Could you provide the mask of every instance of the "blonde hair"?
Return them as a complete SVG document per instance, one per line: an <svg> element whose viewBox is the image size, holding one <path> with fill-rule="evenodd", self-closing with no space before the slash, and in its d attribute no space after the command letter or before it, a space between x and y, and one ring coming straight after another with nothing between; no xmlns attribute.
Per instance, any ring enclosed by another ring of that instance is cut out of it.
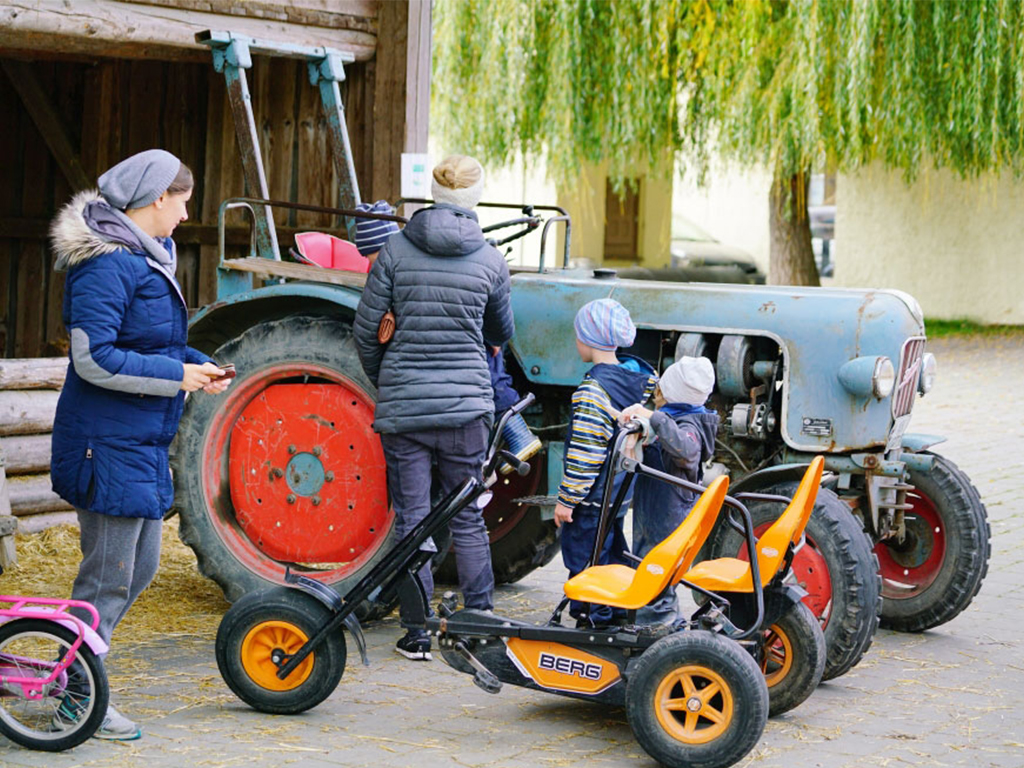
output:
<svg viewBox="0 0 1024 768"><path fill-rule="evenodd" d="M480 182L483 177L483 169L479 162L471 157L463 155L450 155L435 166L432 173L434 180L443 187L454 190L472 187Z"/></svg>

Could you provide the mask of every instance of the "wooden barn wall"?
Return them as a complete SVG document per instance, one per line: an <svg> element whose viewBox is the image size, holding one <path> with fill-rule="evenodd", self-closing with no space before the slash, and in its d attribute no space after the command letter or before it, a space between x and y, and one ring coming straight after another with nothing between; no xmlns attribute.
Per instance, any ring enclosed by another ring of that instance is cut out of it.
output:
<svg viewBox="0 0 1024 768"><path fill-rule="evenodd" d="M146 148L161 147L177 155L194 171L196 186L189 207L190 220L176 230L179 257L178 278L190 307L200 307L214 299L217 261L217 210L222 199L246 193L223 77L208 64L113 59L89 62L39 61L30 63L42 93L48 97L88 179L92 180L117 161ZM0 71L0 354L7 357L30 357L63 354L67 336L62 324L63 274L55 272L46 231L55 212L74 192L8 75ZM337 205L338 187L322 106L301 61L257 58L248 74L271 197L317 205ZM364 198L370 197L373 100L376 62L349 65L343 93L356 168ZM345 235L327 215L280 210L275 213L283 254L293 244L293 232L316 227ZM244 250L247 238L242 216L231 214L228 236L234 256Z"/></svg>

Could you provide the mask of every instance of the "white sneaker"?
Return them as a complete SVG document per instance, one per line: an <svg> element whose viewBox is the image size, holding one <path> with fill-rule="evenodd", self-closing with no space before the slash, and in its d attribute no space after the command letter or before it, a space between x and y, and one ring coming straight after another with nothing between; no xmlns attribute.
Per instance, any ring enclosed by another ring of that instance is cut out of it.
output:
<svg viewBox="0 0 1024 768"><path fill-rule="evenodd" d="M95 733L94 738L113 740L122 740L127 741L140 739L142 735L141 729L132 721L116 710L113 705L108 705L105 718Z"/></svg>

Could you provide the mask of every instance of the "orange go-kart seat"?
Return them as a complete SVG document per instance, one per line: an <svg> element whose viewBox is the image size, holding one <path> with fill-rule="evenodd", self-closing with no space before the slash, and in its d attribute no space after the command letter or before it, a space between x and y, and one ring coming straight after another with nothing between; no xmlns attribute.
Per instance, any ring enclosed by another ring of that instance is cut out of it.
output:
<svg viewBox="0 0 1024 768"><path fill-rule="evenodd" d="M564 588L566 596L573 600L634 610L645 606L660 595L667 586L678 583L681 575L690 565L714 526L727 492L729 478L722 476L713 481L699 498L691 511L677 529L647 554L635 569L619 564L591 566L568 581Z"/></svg>
<svg viewBox="0 0 1024 768"><path fill-rule="evenodd" d="M757 543L759 574L763 586L767 585L774 577L784 561L789 546L800 541L815 504L823 470L824 460L819 456L813 459L789 505L776 522L766 530ZM749 562L736 558L720 558L699 563L683 576L686 581L710 591L751 593L754 589Z"/></svg>
<svg viewBox="0 0 1024 768"><path fill-rule="evenodd" d="M316 232L305 232L294 235L299 258L309 263L326 268L330 268L360 273L368 273L371 265L368 259L361 255L354 244L326 233Z"/></svg>

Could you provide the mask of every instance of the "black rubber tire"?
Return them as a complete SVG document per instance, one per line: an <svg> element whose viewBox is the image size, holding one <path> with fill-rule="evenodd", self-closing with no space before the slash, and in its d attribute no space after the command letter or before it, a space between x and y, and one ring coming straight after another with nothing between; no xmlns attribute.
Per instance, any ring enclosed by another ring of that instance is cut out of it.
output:
<svg viewBox="0 0 1024 768"><path fill-rule="evenodd" d="M870 646L878 626L881 607L881 578L878 571L878 562L869 539L857 519L832 490L820 488L815 507L806 529L809 547L812 541L827 563L832 584L832 599L829 619L824 631L827 655L823 680L833 679L844 674L856 665ZM725 523L723 516L712 533L708 550L708 558L735 557L745 540ZM775 522L786 506L775 502L752 502L749 506L755 528L765 523ZM798 483L794 481L752 490L790 497L795 493Z"/></svg>
<svg viewBox="0 0 1024 768"><path fill-rule="evenodd" d="M629 674L626 693L627 718L638 743L651 756L669 768L722 768L733 765L751 751L761 737L768 718L769 697L763 674L750 654L734 641L708 631L694 630L675 633L656 642L642 654ZM716 673L729 688L733 709L731 718L724 732L712 740L702 744L687 743L675 737L659 721L656 697L659 686L666 677L681 667L691 665L702 667Z"/></svg>
<svg viewBox="0 0 1024 768"><path fill-rule="evenodd" d="M39 751L58 752L72 748L92 737L105 718L109 700L109 684L102 660L83 642L77 650L75 664L81 664L92 678L90 696L93 706L87 717L75 723L74 729L64 730L59 738L34 737L14 727L0 716L0 733L21 746ZM54 648L58 649L61 643L70 648L77 637L77 633L68 628L47 620L22 618L10 621L0 625L0 646L22 634L41 633L54 638Z"/></svg>
<svg viewBox="0 0 1024 768"><path fill-rule="evenodd" d="M253 572L235 556L219 534L211 519L217 512L209 508L203 488L202 463L199 459L220 403L217 397L199 394L188 397L171 459L175 485L174 509L180 514L179 537L196 554L200 573L218 583L228 600L233 602L247 593L281 584ZM234 362L239 373L233 387L268 365L291 362L312 362L336 370L357 383L372 397L376 397L376 390L362 372L348 320L294 315L280 319L259 323L221 346L212 356L217 360ZM393 525L376 556L360 570L329 585L341 594L356 584L361 577L390 547L394 540ZM390 613L396 604L363 603L356 612L361 621L378 619Z"/></svg>
<svg viewBox="0 0 1024 768"><path fill-rule="evenodd" d="M824 636L819 622L807 606L802 603L793 606L774 623L765 635L766 641L774 634L784 636L792 655L791 663L785 675L773 681L771 675L772 670L770 664L765 671L769 695L769 716L773 717L789 711L803 703L814 691L821 681L825 669L826 647Z"/></svg>
<svg viewBox="0 0 1024 768"><path fill-rule="evenodd" d="M310 639L330 617L330 611L312 596L288 587L276 587L271 589L248 593L234 603L224 616L218 629L215 646L216 660L222 677L231 690L248 705L259 711L272 714L296 714L314 707L323 701L335 690L344 672L347 649L345 638L341 628L329 635L313 653L313 666L308 678L300 685L288 691L273 691L258 684L245 669L242 659L242 644L248 633L260 623L268 621L287 621L302 630Z"/></svg>
<svg viewBox="0 0 1024 768"><path fill-rule="evenodd" d="M549 563L560 550L559 532L553 521L541 519L540 507L530 507L516 526L504 536L491 543L492 567L496 585L516 582L535 570ZM437 582L451 585L458 583L454 552L449 551L438 567L435 576Z"/></svg>
<svg viewBox="0 0 1024 768"><path fill-rule="evenodd" d="M885 599L882 612L882 627L906 632L920 632L946 623L962 612L977 594L987 573L991 553L990 530L986 509L978 492L969 479L953 462L934 453L934 466L928 474L911 470L909 482L931 500L943 523L947 550L940 570L932 584L920 594L906 599Z"/></svg>

